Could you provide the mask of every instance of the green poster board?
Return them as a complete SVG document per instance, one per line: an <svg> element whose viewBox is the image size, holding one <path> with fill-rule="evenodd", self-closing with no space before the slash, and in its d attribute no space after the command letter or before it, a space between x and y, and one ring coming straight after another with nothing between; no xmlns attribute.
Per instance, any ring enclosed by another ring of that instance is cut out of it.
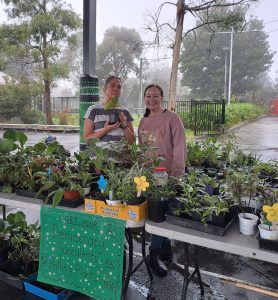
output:
<svg viewBox="0 0 278 300"><path fill-rule="evenodd" d="M46 206L42 206L41 211L41 234L40 255L38 281L78 291L95 299L108 300L121 299L124 243L124 235L125 221L117 219L104 217L70 210L53 208Z"/></svg>

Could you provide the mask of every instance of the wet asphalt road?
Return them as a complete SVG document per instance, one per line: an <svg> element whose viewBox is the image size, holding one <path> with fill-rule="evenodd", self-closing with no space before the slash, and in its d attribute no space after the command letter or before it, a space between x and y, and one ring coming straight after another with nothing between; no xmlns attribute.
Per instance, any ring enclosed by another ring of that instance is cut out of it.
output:
<svg viewBox="0 0 278 300"><path fill-rule="evenodd" d="M267 117L263 118L251 123L234 129L233 132L237 135L238 139L238 143L241 149L247 152L252 152L258 155L260 155L262 160L267 161L273 159L278 160L278 117Z"/></svg>
<svg viewBox="0 0 278 300"><path fill-rule="evenodd" d="M278 264L272 264L230 254L205 248L201 248L199 254L199 265L201 269L201 273L205 288L205 296L201 297L197 281L195 279L189 286L187 299L194 300L200 299L259 300L263 300L278 299ZM152 285L150 285L149 279L146 271L144 265L133 275L128 293L127 299L138 300L144 299L173 300L180 299L181 295L183 279L182 274L184 257L182 243L173 240L174 255L174 259L173 263L169 265L169 273L167 277L162 279L155 277ZM261 155L261 159L265 161L272 159L278 160L278 117L268 117L238 128L234 131L239 138L239 145L241 149ZM3 300L34 300L39 298L29 296L14 289L0 282L0 299ZM58 141L64 145L71 153L78 151L79 135L69 133L65 134L53 133L52 135L56 136ZM276 292L276 297L242 288L236 286L240 282L257 287L264 286L267 290ZM45 137L46 133L34 132L27 132L29 144L34 144ZM140 261L141 257L140 250L141 245L140 240L135 238L135 249L134 256L135 264ZM39 218L34 212L26 211L29 221L32 222ZM71 298L81 300L90 298L78 295ZM3 132L0 132L1 137Z"/></svg>

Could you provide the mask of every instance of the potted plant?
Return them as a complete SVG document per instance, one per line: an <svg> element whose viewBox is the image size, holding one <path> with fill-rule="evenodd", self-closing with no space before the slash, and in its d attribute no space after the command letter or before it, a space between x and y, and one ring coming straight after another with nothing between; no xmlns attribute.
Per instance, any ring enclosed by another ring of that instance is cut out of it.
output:
<svg viewBox="0 0 278 300"><path fill-rule="evenodd" d="M8 252L10 243L9 238L7 227L7 222L2 219L0 219L0 264L4 263L8 258Z"/></svg>
<svg viewBox="0 0 278 300"><path fill-rule="evenodd" d="M241 211L238 216L239 218L240 233L247 235L251 235L255 234L257 228L257 224L259 217L253 213L254 209L248 206L248 204L255 192L256 188L256 176L250 173L250 171L245 169L239 170L230 170L226 178L227 185L235 198ZM248 198L243 199L244 196Z"/></svg>
<svg viewBox="0 0 278 300"><path fill-rule="evenodd" d="M157 223L162 222L166 220L165 213L169 210L168 205L170 198L174 197L175 196L175 192L173 189L171 184L167 184L163 186L157 186L154 181L150 181L150 186L147 193L148 205L148 216L149 220L150 220Z"/></svg>
<svg viewBox="0 0 278 300"><path fill-rule="evenodd" d="M263 179L267 182L273 184L277 184L278 182L278 162L273 160L271 161L258 163L256 167L259 173L259 177Z"/></svg>
<svg viewBox="0 0 278 300"><path fill-rule="evenodd" d="M266 214L266 218L267 222L259 224L260 237L263 239L272 240L278 240L278 225L277 227L278 219L278 201L271 206L265 205L263 206L263 210Z"/></svg>
<svg viewBox="0 0 278 300"><path fill-rule="evenodd" d="M95 182L97 177L85 170L81 170L76 173L76 177L78 181L78 182L83 189L84 191L84 195L89 195L91 191L91 185Z"/></svg>
<svg viewBox="0 0 278 300"><path fill-rule="evenodd" d="M15 274L21 273L27 275L36 272L38 268L39 253L40 235L40 227L37 223L29 225L27 224L26 217L24 213L20 211L16 213L12 213L7 216L7 220L8 224L7 228L9 231L11 244L8 257L10 262L10 266Z"/></svg>
<svg viewBox="0 0 278 300"><path fill-rule="evenodd" d="M55 207L60 204L60 203L63 198L67 202L69 206L75 205L73 201L78 200L84 197L84 190L78 181L78 177L77 174L72 172L70 168L66 167L66 168L62 170L56 167L55 169L52 169L47 172L37 172L36 175L41 177L40 181L42 186L38 192L36 196L40 195L43 192L47 191L48 193L46 200L46 204L52 196L53 200L52 206ZM78 205L82 203L78 203Z"/></svg>

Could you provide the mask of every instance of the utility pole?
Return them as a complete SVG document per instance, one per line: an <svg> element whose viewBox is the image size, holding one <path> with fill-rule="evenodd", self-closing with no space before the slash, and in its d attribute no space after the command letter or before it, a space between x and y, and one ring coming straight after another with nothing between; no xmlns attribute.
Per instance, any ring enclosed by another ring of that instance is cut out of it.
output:
<svg viewBox="0 0 278 300"><path fill-rule="evenodd" d="M229 48L225 47L223 49L225 52L225 58L224 73L224 97L223 97L226 102L227 100L227 57Z"/></svg>
<svg viewBox="0 0 278 300"><path fill-rule="evenodd" d="M140 80L140 87L139 98L138 105L139 103L139 108L143 108L143 93L142 88L143 90L142 83L142 70L143 62L143 58L140 58L140 78L139 76Z"/></svg>
<svg viewBox="0 0 278 300"><path fill-rule="evenodd" d="M232 60L233 44L233 28L232 26L231 32L230 49L230 56L229 73L229 78L228 95L228 99L227 103L229 107L230 104L231 98L231 84L232 68Z"/></svg>

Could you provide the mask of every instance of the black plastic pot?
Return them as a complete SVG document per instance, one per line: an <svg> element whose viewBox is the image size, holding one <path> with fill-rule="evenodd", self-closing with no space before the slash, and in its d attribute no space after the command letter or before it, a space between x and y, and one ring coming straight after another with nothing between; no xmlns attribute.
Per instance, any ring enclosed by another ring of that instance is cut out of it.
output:
<svg viewBox="0 0 278 300"><path fill-rule="evenodd" d="M116 112L111 112L109 115L109 124L111 125L117 123L119 120L119 114Z"/></svg>
<svg viewBox="0 0 278 300"><path fill-rule="evenodd" d="M179 201L175 198L171 198L173 199L169 200L168 205L168 209L171 215L175 215L175 212L178 211L183 211L184 209L184 203L183 203Z"/></svg>
<svg viewBox="0 0 278 300"><path fill-rule="evenodd" d="M4 240L0 242L0 264L4 263L8 258L8 252L10 243L9 240Z"/></svg>
<svg viewBox="0 0 278 300"><path fill-rule="evenodd" d="M201 215L197 212L194 211L190 213L191 218L192 220L197 222L201 222Z"/></svg>
<svg viewBox="0 0 278 300"><path fill-rule="evenodd" d="M23 269L22 265L22 261L20 260L9 260L9 266L11 273L17 275L21 273L22 273L22 269Z"/></svg>
<svg viewBox="0 0 278 300"><path fill-rule="evenodd" d="M138 205L144 203L146 201L146 197L142 196L138 197L136 197L128 199L127 204L130 205Z"/></svg>
<svg viewBox="0 0 278 300"><path fill-rule="evenodd" d="M221 212L218 216L214 215L212 215L212 219L211 224L215 226L224 227L225 227L226 223L225 220L226 222L226 214L225 212Z"/></svg>
<svg viewBox="0 0 278 300"><path fill-rule="evenodd" d="M165 213L168 211L168 200L158 201L152 199L148 199L148 219L156 223L164 222L166 219Z"/></svg>

